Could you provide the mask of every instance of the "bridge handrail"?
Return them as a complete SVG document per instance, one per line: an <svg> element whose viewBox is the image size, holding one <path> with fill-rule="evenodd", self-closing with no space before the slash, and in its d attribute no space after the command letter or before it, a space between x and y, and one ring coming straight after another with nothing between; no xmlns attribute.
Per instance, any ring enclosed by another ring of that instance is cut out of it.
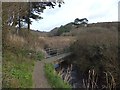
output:
<svg viewBox="0 0 120 90"><path fill-rule="evenodd" d="M45 51L50 55L51 52L57 52L53 55L51 56L56 56L61 54L69 52L69 47L65 47L67 48L46 48Z"/></svg>

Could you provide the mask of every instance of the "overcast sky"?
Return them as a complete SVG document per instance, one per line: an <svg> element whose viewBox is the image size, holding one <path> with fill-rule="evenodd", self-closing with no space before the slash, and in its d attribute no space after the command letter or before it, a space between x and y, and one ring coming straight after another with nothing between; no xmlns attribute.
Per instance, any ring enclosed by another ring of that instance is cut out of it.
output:
<svg viewBox="0 0 120 90"><path fill-rule="evenodd" d="M120 0L64 0L65 4L64 3L60 9L57 5L54 9L50 9L48 8L43 11L45 12L40 15L44 18L42 20L36 21L33 20L33 22L31 26L31 29L42 31L49 31L56 27L58 27L62 25L64 25L70 22L73 22L75 18L87 18L89 21L89 23L104 22L118 21L118 3Z"/></svg>

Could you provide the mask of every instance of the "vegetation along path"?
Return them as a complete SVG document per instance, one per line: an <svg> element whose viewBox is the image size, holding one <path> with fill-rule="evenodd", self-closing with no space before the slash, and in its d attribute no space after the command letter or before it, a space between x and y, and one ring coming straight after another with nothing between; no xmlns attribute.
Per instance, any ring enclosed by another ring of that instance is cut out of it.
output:
<svg viewBox="0 0 120 90"><path fill-rule="evenodd" d="M71 54L69 53L66 53L62 54L55 56L52 57L41 61L37 61L35 64L34 71L33 70L33 75L34 87L37 88L50 88L50 85L49 85L47 80L45 76L44 67L45 63L50 63L54 61L55 60L59 60L57 59L63 58Z"/></svg>

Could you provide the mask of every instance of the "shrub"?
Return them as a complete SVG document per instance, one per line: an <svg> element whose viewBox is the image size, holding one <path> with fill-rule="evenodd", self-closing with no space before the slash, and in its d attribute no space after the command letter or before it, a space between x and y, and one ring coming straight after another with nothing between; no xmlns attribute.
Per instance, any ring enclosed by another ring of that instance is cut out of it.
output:
<svg viewBox="0 0 120 90"><path fill-rule="evenodd" d="M36 59L42 61L40 60L44 59L44 54L41 52L37 52L36 57Z"/></svg>

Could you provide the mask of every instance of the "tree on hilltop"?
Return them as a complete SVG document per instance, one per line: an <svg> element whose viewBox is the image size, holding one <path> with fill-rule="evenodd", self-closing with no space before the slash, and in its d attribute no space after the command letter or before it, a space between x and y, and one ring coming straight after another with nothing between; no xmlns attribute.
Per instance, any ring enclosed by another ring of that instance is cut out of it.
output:
<svg viewBox="0 0 120 90"><path fill-rule="evenodd" d="M87 18L81 18L83 19L76 18L74 21L74 25L78 25L76 26L81 25L87 26L88 22Z"/></svg>

